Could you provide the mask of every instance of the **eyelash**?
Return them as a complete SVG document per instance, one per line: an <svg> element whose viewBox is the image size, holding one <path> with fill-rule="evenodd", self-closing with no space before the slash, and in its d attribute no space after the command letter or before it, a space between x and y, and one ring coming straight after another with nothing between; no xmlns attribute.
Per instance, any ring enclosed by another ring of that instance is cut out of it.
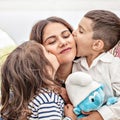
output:
<svg viewBox="0 0 120 120"><path fill-rule="evenodd" d="M66 33L68 35L63 35L62 37L63 39L70 38L68 37L72 34L68 33L70 34ZM56 39L52 40L50 40L52 41L47 44L54 44L56 41Z"/></svg>
<svg viewBox="0 0 120 120"><path fill-rule="evenodd" d="M70 35L71 34L63 36L63 38L68 38Z"/></svg>
<svg viewBox="0 0 120 120"><path fill-rule="evenodd" d="M83 31L79 30L79 33L83 33Z"/></svg>
<svg viewBox="0 0 120 120"><path fill-rule="evenodd" d="M56 40L51 41L53 42L49 42L49 44L54 44Z"/></svg>

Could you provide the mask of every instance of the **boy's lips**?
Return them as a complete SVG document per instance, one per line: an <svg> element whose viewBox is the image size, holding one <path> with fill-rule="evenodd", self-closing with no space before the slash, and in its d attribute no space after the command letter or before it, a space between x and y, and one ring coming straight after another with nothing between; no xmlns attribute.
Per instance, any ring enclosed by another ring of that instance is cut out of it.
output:
<svg viewBox="0 0 120 120"><path fill-rule="evenodd" d="M66 48L61 51L60 50L60 54L66 53L70 51L71 50L70 46L69 48Z"/></svg>

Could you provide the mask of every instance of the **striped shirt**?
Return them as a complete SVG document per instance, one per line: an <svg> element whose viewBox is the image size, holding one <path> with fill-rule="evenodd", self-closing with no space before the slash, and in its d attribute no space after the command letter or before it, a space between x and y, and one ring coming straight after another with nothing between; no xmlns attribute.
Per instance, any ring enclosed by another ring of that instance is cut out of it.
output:
<svg viewBox="0 0 120 120"><path fill-rule="evenodd" d="M31 108L32 112L32 113L30 117L29 116L29 120L61 120L63 118L64 114L64 100L57 94L53 92L43 92L41 93L32 100L32 102L30 102L28 106L30 110Z"/></svg>

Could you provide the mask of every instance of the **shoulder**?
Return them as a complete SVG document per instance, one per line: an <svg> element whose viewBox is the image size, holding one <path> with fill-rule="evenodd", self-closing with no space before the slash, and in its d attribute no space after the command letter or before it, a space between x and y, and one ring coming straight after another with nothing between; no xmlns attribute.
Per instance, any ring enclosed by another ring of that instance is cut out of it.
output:
<svg viewBox="0 0 120 120"><path fill-rule="evenodd" d="M47 92L43 91L45 92L40 93L30 102L28 106L30 110L31 108L32 112L32 116L31 114L30 118L41 118L43 120L50 119L48 120L53 119L61 119L63 115L64 103L63 99L57 94L51 91L45 91Z"/></svg>
<svg viewBox="0 0 120 120"><path fill-rule="evenodd" d="M50 104L55 103L55 104L58 103L64 104L64 102L60 95L57 94L51 91L48 91L40 93L35 97L34 98L29 104L30 106L39 107L40 107L40 105L47 104L50 103L48 104L52 103Z"/></svg>
<svg viewBox="0 0 120 120"><path fill-rule="evenodd" d="M111 63L117 63L115 62L120 63L120 58L118 57L112 56L114 55L109 52L106 53L101 54L97 59L99 59L97 60L104 62L102 63L106 63L111 64L109 63L113 64Z"/></svg>

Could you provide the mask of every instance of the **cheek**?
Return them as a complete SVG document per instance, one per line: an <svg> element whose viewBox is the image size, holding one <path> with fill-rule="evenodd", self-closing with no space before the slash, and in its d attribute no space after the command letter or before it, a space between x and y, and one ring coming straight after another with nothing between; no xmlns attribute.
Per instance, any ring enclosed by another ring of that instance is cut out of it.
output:
<svg viewBox="0 0 120 120"><path fill-rule="evenodd" d="M89 39L88 38L88 37L81 34L80 33L77 37L76 42L77 44L81 44L82 45L86 44Z"/></svg>
<svg viewBox="0 0 120 120"><path fill-rule="evenodd" d="M73 38L69 40L71 41L69 42L74 49L76 46L76 40Z"/></svg>
<svg viewBox="0 0 120 120"><path fill-rule="evenodd" d="M45 46L46 50L55 55L56 57L57 51L57 50L55 46Z"/></svg>
<svg viewBox="0 0 120 120"><path fill-rule="evenodd" d="M81 46L82 42L80 39L77 39L76 42L77 46Z"/></svg>
<svg viewBox="0 0 120 120"><path fill-rule="evenodd" d="M57 60L59 60L59 53L58 49L57 49L53 46L51 47L46 47L47 50L54 55L55 55Z"/></svg>
<svg viewBox="0 0 120 120"><path fill-rule="evenodd" d="M51 64L53 65L55 72L57 70L60 64L59 63L56 57L51 57Z"/></svg>

